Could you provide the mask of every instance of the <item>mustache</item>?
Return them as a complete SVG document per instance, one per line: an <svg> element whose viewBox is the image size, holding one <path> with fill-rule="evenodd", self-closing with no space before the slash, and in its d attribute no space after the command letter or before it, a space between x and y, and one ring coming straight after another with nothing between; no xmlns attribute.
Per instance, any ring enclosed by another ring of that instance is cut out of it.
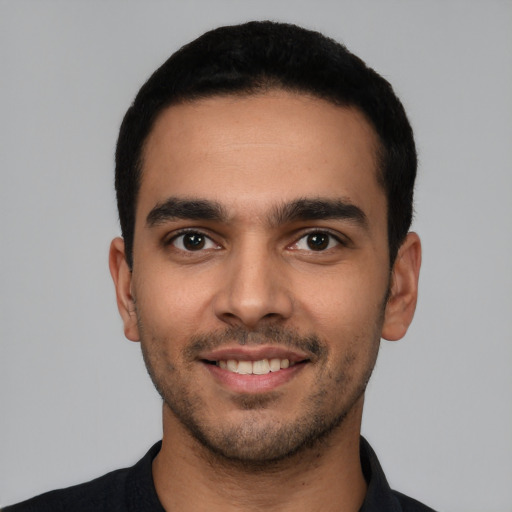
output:
<svg viewBox="0 0 512 512"><path fill-rule="evenodd" d="M200 353L217 349L228 343L235 342L242 346L247 345L261 345L270 344L274 346L279 345L300 351L305 352L315 359L321 359L325 358L328 352L327 344L322 341L316 334L305 335L301 335L295 330L278 326L268 325L254 330L249 330L241 326L236 326L225 328L227 329L192 336L189 343L185 349L184 354L187 360L193 360L197 358Z"/></svg>

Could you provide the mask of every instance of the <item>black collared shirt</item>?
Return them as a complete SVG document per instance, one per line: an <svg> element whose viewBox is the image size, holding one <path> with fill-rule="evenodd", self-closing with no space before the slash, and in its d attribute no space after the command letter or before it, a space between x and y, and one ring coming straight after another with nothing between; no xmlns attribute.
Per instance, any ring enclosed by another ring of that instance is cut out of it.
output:
<svg viewBox="0 0 512 512"><path fill-rule="evenodd" d="M363 472L368 485L367 493L362 506L359 512L434 512L433 510L416 500L391 489L388 483L381 466L375 453L367 441L361 436L360 447L360 455Z"/></svg>
<svg viewBox="0 0 512 512"><path fill-rule="evenodd" d="M19 504L3 508L3 512L166 512L158 500L152 477L152 461L160 450L161 441L153 446L139 462L132 467L114 471L87 483L46 493ZM365 439L361 437L361 460L364 474L368 484L368 491L360 512L433 512L433 510L413 499L390 489L376 455Z"/></svg>

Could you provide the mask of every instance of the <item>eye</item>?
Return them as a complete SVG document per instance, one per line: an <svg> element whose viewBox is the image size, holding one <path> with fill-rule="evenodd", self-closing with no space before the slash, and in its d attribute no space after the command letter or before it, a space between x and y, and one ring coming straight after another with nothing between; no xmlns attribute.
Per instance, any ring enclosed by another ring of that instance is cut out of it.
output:
<svg viewBox="0 0 512 512"><path fill-rule="evenodd" d="M328 250L341 244L340 240L330 233L323 231L315 231L307 234L302 237L294 244L293 248L295 249L309 251L316 251L316 252Z"/></svg>
<svg viewBox="0 0 512 512"><path fill-rule="evenodd" d="M180 250L189 252L213 249L218 249L219 247L213 240L201 232L191 231L187 231L174 237L170 240L169 244Z"/></svg>

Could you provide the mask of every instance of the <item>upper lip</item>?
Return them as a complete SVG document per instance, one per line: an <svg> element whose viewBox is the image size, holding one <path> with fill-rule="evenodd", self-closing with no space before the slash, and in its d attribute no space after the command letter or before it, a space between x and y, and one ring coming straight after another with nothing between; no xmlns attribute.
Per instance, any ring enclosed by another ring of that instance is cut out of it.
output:
<svg viewBox="0 0 512 512"><path fill-rule="evenodd" d="M291 362L298 362L311 359L310 355L303 352L280 346L262 345L264 346L247 347L249 346L229 346L204 352L197 357L202 360L212 361L229 360L237 360L256 361L264 359L287 359Z"/></svg>

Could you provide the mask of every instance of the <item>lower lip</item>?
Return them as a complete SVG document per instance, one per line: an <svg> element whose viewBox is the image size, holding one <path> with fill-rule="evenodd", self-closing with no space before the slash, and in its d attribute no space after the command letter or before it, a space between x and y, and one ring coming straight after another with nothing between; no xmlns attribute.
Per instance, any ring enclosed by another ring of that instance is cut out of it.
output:
<svg viewBox="0 0 512 512"><path fill-rule="evenodd" d="M206 368L215 379L232 391L239 393L260 393L272 391L288 382L296 376L304 367L306 363L298 363L288 368L262 375L256 375L252 374L248 375L234 373L211 364L203 363Z"/></svg>

